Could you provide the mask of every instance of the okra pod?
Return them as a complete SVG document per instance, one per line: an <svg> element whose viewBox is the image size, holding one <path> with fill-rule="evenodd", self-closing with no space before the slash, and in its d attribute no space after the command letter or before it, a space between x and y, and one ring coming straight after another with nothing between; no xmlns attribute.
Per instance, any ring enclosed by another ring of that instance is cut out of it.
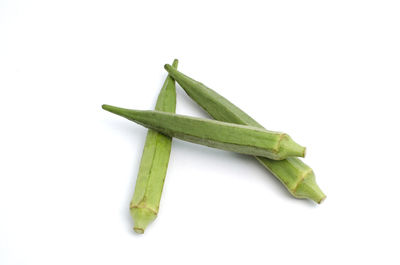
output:
<svg viewBox="0 0 400 265"><path fill-rule="evenodd" d="M175 79L188 95L216 120L263 128L260 124L231 102L203 84L183 74L169 65L165 65L165 68L171 76ZM297 158L293 157L278 161L269 159L264 157L256 156L256 159L274 175L279 179L294 197L301 198L307 198L313 200L318 203L325 199L326 195L324 194L316 183L313 170L307 165Z"/></svg>
<svg viewBox="0 0 400 265"><path fill-rule="evenodd" d="M171 148L171 138L149 128L147 135L136 182L134 194L130 204L130 213L134 222L134 231L138 233L143 233L146 228L157 216L169 160ZM168 75L159 94L155 108L156 110L174 113L176 108L176 94L175 81ZM173 67L176 68L178 64L178 60L174 60Z"/></svg>
<svg viewBox="0 0 400 265"><path fill-rule="evenodd" d="M126 118L148 128L158 131L163 134L183 140L224 150L246 154L267 157L272 159L279 160L292 156L304 156L305 152L305 148L294 142L288 135L284 133L268 131L260 128L230 123L175 114L157 111L148 111L124 109L108 105L103 105L103 109Z"/></svg>

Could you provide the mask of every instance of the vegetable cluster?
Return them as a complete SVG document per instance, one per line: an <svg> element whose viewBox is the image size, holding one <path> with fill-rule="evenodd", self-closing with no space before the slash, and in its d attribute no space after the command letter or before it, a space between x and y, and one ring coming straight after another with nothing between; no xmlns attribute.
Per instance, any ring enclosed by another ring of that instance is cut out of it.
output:
<svg viewBox="0 0 400 265"><path fill-rule="evenodd" d="M176 138L190 142L220 149L254 156L263 166L276 176L294 197L310 199L318 203L322 202L326 197L316 183L313 170L298 158L305 156L305 148L293 141L289 135L279 132L269 131L232 103L208 87L183 74L177 70L178 61L174 60L172 65L165 65L168 75L158 97L155 111L136 110L120 108L108 105L101 106L106 110L135 122L149 129L142 157L133 197L130 206L131 215L134 221L134 231L143 234L146 228L157 216L162 192L170 155L172 138ZM176 97L175 80L196 103L212 116L216 120L204 119L175 114Z"/></svg>

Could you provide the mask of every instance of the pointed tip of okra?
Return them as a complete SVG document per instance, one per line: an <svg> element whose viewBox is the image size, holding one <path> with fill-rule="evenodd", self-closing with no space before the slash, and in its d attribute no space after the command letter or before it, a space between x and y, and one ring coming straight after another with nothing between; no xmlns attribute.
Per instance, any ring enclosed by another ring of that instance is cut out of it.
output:
<svg viewBox="0 0 400 265"><path fill-rule="evenodd" d="M103 104L102 107L102 109L112 112L113 110L117 108L118 107L110 106L112 105Z"/></svg>
<svg viewBox="0 0 400 265"><path fill-rule="evenodd" d="M175 59L173 64L172 65L168 64L166 64L164 65L164 69L171 75L176 73L177 69L175 68L177 68L178 60L176 59ZM176 60L176 66L174 65L175 61Z"/></svg>
<svg viewBox="0 0 400 265"><path fill-rule="evenodd" d="M299 198L307 198L312 200L319 204L325 200L326 196L322 191L317 184L315 180L315 176L312 170L305 175L305 176L297 185L294 189L292 193L293 193L293 195Z"/></svg>
<svg viewBox="0 0 400 265"><path fill-rule="evenodd" d="M126 111L128 111L128 109L121 108L110 105L104 104L103 103L102 108L105 110L115 114L118 115L125 117L126 117ZM132 111L131 109L130 111Z"/></svg>
<svg viewBox="0 0 400 265"><path fill-rule="evenodd" d="M157 216L157 213L150 209L146 208L135 208L137 207L129 209L134 222L134 226L133 229L136 233L141 234L143 234L147 226L154 221Z"/></svg>
<svg viewBox="0 0 400 265"><path fill-rule="evenodd" d="M175 58L172 64L173 69L174 68L177 68L179 61L179 60Z"/></svg>

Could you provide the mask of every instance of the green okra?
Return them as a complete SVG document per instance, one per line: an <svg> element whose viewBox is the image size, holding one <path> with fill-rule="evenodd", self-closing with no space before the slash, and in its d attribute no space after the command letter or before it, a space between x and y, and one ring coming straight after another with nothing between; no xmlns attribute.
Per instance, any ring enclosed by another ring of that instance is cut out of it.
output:
<svg viewBox="0 0 400 265"><path fill-rule="evenodd" d="M279 160L292 156L299 156L303 157L305 153L305 148L294 142L288 135L284 133L268 131L260 128L206 119L174 114L165 112L133 110L120 108L108 105L103 105L103 109L124 117L146 127L160 132L171 137L224 150L246 154L267 157L272 159Z"/></svg>
<svg viewBox="0 0 400 265"><path fill-rule="evenodd" d="M169 65L165 65L165 68L168 72L179 84L192 99L196 102L216 120L263 128L265 128L239 108L225 98L206 86L174 69ZM299 159L294 157L291 157L284 160L272 160L264 157L256 156L257 160L282 182L292 195L298 198L307 198L319 203L327 197L316 183L313 170Z"/></svg>
<svg viewBox="0 0 400 265"><path fill-rule="evenodd" d="M134 194L130 204L130 212L134 222L134 231L138 233L143 233L146 228L157 216L162 192L170 155L172 139L149 128L146 139L140 164L139 171L136 182ZM155 108L156 110L174 113L176 108L176 94L175 81L168 75L159 94ZM173 67L177 69L178 60L174 60Z"/></svg>

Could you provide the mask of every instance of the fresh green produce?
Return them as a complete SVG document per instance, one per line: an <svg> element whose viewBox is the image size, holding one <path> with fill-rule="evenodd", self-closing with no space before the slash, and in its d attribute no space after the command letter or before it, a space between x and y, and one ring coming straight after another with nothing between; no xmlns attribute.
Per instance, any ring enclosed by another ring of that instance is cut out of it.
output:
<svg viewBox="0 0 400 265"><path fill-rule="evenodd" d="M143 233L146 228L157 216L162 192L170 156L171 146L171 138L156 131L149 129L144 147L138 175L136 182L135 191L130 204L130 212L134 222L134 231L138 233ZM158 96L155 110L175 113L176 105L176 96L175 81L168 75ZM178 60L174 60L172 67L177 68Z"/></svg>
<svg viewBox="0 0 400 265"><path fill-rule="evenodd" d="M268 131L264 129L255 127L235 124L174 114L165 112L153 111L130 110L107 105L102 105L103 109L126 118L137 123L166 135L187 141L225 150L241 153L266 157L277 160L281 160L291 156L299 156L304 157L305 152L305 148L294 142L287 134L276 132Z"/></svg>
<svg viewBox="0 0 400 265"><path fill-rule="evenodd" d="M261 125L240 109L229 101L211 89L183 74L169 65L165 65L165 68L168 72L180 85L192 99L196 102L216 120L263 128ZM324 200L326 196L320 189L316 183L314 173L312 169L297 158L291 157L284 160L272 160L264 157L256 156L256 159L283 183L292 195L298 198L308 198L318 203Z"/></svg>

